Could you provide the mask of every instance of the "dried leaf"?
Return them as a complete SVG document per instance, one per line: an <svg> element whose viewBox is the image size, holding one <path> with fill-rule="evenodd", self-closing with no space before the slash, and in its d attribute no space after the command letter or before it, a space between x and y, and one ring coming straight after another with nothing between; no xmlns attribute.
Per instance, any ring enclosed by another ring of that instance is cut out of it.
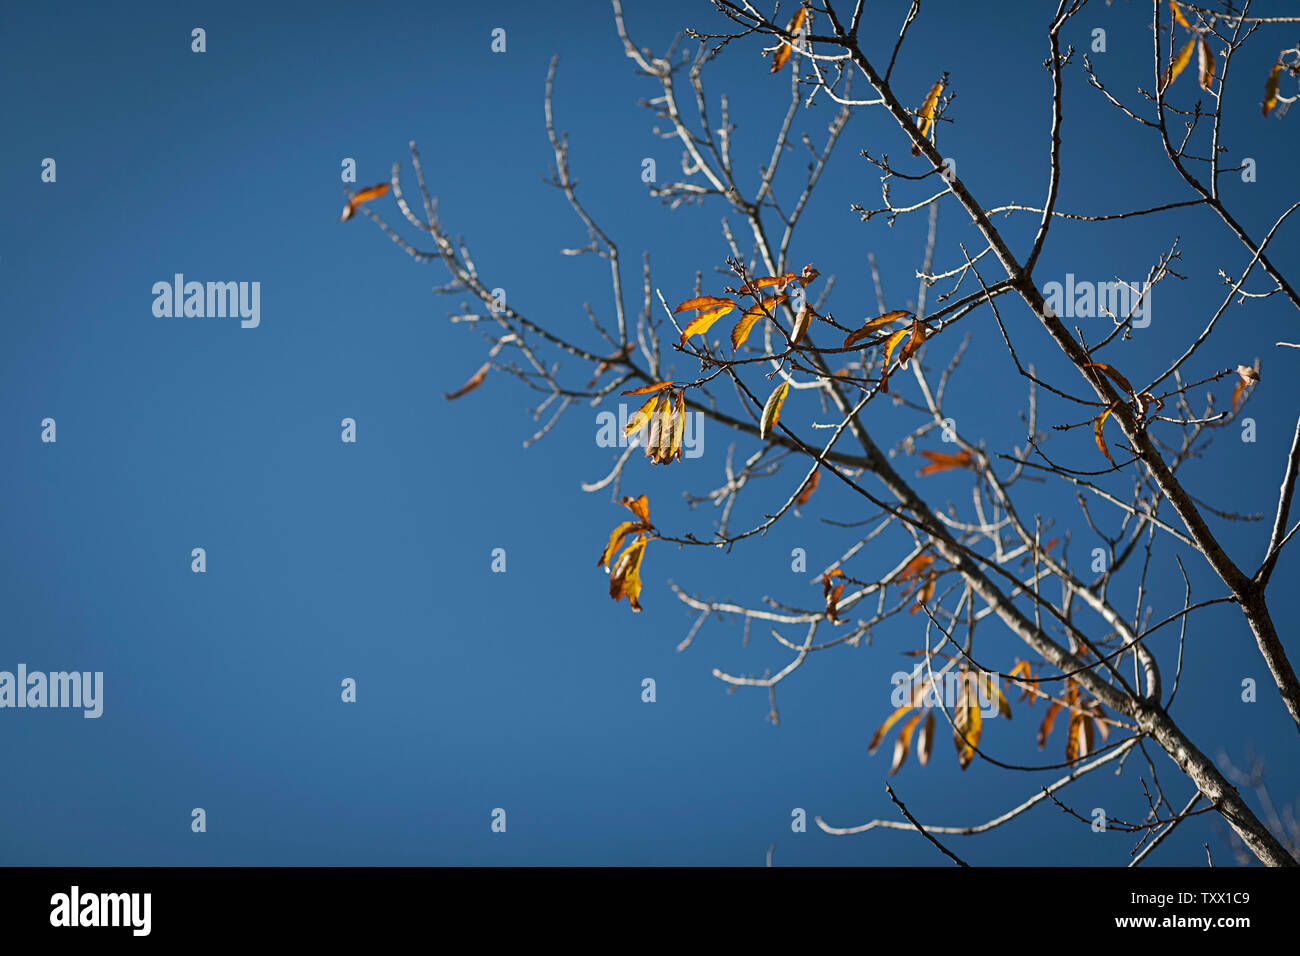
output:
<svg viewBox="0 0 1300 956"><path fill-rule="evenodd" d="M895 310L877 317L867 320L862 327L854 331L845 339L843 348L849 348L858 342L868 338L873 332L902 318L909 317L913 314L906 310Z"/></svg>
<svg viewBox="0 0 1300 956"><path fill-rule="evenodd" d="M1197 38L1193 36L1177 54L1171 62L1159 87L1159 91L1163 92L1171 83L1175 81L1190 61L1191 56L1197 44Z"/></svg>
<svg viewBox="0 0 1300 956"><path fill-rule="evenodd" d="M805 288L820 275L819 271L810 264L806 264L797 280L802 287Z"/></svg>
<svg viewBox="0 0 1300 956"><path fill-rule="evenodd" d="M920 454L932 463L920 469L917 476L924 476L958 468L970 467L973 463L973 457L970 451L965 450L955 453L945 453L926 450L922 450Z"/></svg>
<svg viewBox="0 0 1300 956"><path fill-rule="evenodd" d="M1063 705L1057 701L1052 701L1040 725L1037 736L1037 745L1039 749L1043 749L1052 731L1055 720L1059 712L1063 709Z"/></svg>
<svg viewBox="0 0 1300 956"><path fill-rule="evenodd" d="M933 710L929 710L918 737L917 747L918 745L917 755L919 763L924 766L928 763L933 745L935 720Z"/></svg>
<svg viewBox="0 0 1300 956"><path fill-rule="evenodd" d="M792 345L798 345L806 333L810 325L812 314L812 308L806 302L797 311L791 337Z"/></svg>
<svg viewBox="0 0 1300 956"><path fill-rule="evenodd" d="M899 354L899 369L906 369L908 360L920 347L925 341L927 328L919 320L914 318L910 329L911 333L907 343L901 350Z"/></svg>
<svg viewBox="0 0 1300 956"><path fill-rule="evenodd" d="M846 586L842 583L832 587L832 579L843 576L842 570L835 569L822 576L827 619L836 624L843 623L838 616L838 602Z"/></svg>
<svg viewBox="0 0 1300 956"><path fill-rule="evenodd" d="M895 585L912 579L919 579L934 561L934 555L928 554L921 554L909 561L894 579Z"/></svg>
<svg viewBox="0 0 1300 956"><path fill-rule="evenodd" d="M737 306L734 301L727 299L703 312L690 322L684 329L680 341L683 345L691 335L700 334L705 334L718 319L734 310Z"/></svg>
<svg viewBox="0 0 1300 956"><path fill-rule="evenodd" d="M1117 466L1106 445L1103 433L1104 423L1107 417L1121 404L1117 402L1111 405L1094 420L1094 435L1096 443L1099 448L1111 464L1113 466Z"/></svg>
<svg viewBox="0 0 1300 956"><path fill-rule="evenodd" d="M771 393L765 404L760 421L760 438L764 438L778 423L781 409L789 389L789 382L784 382Z"/></svg>
<svg viewBox="0 0 1300 956"><path fill-rule="evenodd" d="M909 703L895 710L876 730L868 745L868 752L873 754L891 727L900 719L912 710L913 706Z"/></svg>
<svg viewBox="0 0 1300 956"><path fill-rule="evenodd" d="M899 343L912 332L911 327L896 331L887 338L885 344L885 366L887 367L890 361L892 353Z"/></svg>
<svg viewBox="0 0 1300 956"><path fill-rule="evenodd" d="M648 527L650 527L650 523L648 515L648 499L647 495L643 494L634 499L628 496L624 496L620 501L623 506L628 508L642 522Z"/></svg>
<svg viewBox="0 0 1300 956"><path fill-rule="evenodd" d="M938 101L944 86L944 81L941 79L935 83L929 91L918 113L917 129L922 137L930 136L930 134ZM922 153L919 146L914 144L912 148L912 156L918 156Z"/></svg>
<svg viewBox="0 0 1300 956"><path fill-rule="evenodd" d="M1239 365L1236 369L1238 376L1238 380L1234 388L1231 403L1232 411L1236 411L1240 400L1246 388L1259 382L1260 376L1256 368L1249 366Z"/></svg>
<svg viewBox="0 0 1300 956"><path fill-rule="evenodd" d="M390 190L390 183L381 183L374 186L363 189L354 195L350 196L348 203L343 212L339 221L346 221L353 217L357 208L362 204L371 200L382 196Z"/></svg>
<svg viewBox="0 0 1300 956"><path fill-rule="evenodd" d="M609 570L609 564L613 557L619 550L627 534L635 530L644 528L644 523L635 521L624 521L614 528L611 533L607 544L598 559L597 565L602 566Z"/></svg>
<svg viewBox="0 0 1300 956"><path fill-rule="evenodd" d="M922 719L924 715L918 712L904 724L896 740L894 752L889 772L891 776L900 768L906 759L909 750L912 734L916 726Z"/></svg>
<svg viewBox="0 0 1300 956"><path fill-rule="evenodd" d="M620 394L626 396L649 394L656 393L664 389L670 388L673 383L671 382L664 382L647 385L636 389L622 392Z"/></svg>
<svg viewBox="0 0 1300 956"><path fill-rule="evenodd" d="M982 716L978 702L978 696L975 692L970 680L962 680L962 699L954 715L954 742L957 749L961 769L966 769L972 760L982 732Z"/></svg>
<svg viewBox="0 0 1300 956"><path fill-rule="evenodd" d="M750 284L754 290L760 290L767 287L775 286L783 289L789 283L795 281L797 277L795 273L788 272L781 276L776 276L762 277L752 281Z"/></svg>
<svg viewBox="0 0 1300 956"><path fill-rule="evenodd" d="M629 419L625 429L625 435L630 436L634 434L650 421L656 404L658 400L658 394L651 396Z"/></svg>
<svg viewBox="0 0 1300 956"><path fill-rule="evenodd" d="M1136 397L1133 387L1125 377L1111 366L1104 363L1089 362L1082 367L1089 368L1096 368L1103 372L1126 392Z"/></svg>
<svg viewBox="0 0 1300 956"><path fill-rule="evenodd" d="M640 612L639 595L642 586L639 576L639 568L642 560L647 539L641 535L620 556L611 575L610 586L610 597L617 602L626 595L633 612Z"/></svg>
<svg viewBox="0 0 1300 956"><path fill-rule="evenodd" d="M673 315L679 314L684 311L709 309L724 303L730 303L734 304L733 300L723 297L706 295L686 300L673 310Z"/></svg>
<svg viewBox="0 0 1300 956"><path fill-rule="evenodd" d="M917 594L916 600L912 608L910 609L909 614L915 614L932 598L935 585L936 576L933 572L926 575L924 584Z"/></svg>
<svg viewBox="0 0 1300 956"><path fill-rule="evenodd" d="M484 364L461 388L452 393L444 393L444 398L448 400L454 400L477 388L482 385L486 375L491 366L489 362Z"/></svg>
<svg viewBox="0 0 1300 956"><path fill-rule="evenodd" d="M784 42L774 54L770 73L776 73L784 66L791 54L791 46ZM786 32L793 37L802 27L806 13L806 9L800 5L787 26Z"/></svg>
<svg viewBox="0 0 1300 956"><path fill-rule="evenodd" d="M675 413L676 419L672 435L672 441L668 461L676 457L679 461L682 456L684 431L686 419L685 392L683 390L678 392L677 396Z"/></svg>
<svg viewBox="0 0 1300 956"><path fill-rule="evenodd" d="M1177 23L1184 28L1191 29L1190 24L1182 12L1178 3L1174 0L1170 0L1170 5L1173 16Z"/></svg>
<svg viewBox="0 0 1300 956"><path fill-rule="evenodd" d="M733 349L737 349L746 342L755 324L760 320L768 316L772 308L787 299L787 295L777 295L763 298L760 302L747 308L742 317L733 329L731 335L731 342Z"/></svg>
<svg viewBox="0 0 1300 956"><path fill-rule="evenodd" d="M1263 116L1267 117L1277 104L1280 73L1284 65L1279 61L1272 68L1266 83L1264 99L1262 105Z"/></svg>
<svg viewBox="0 0 1300 956"><path fill-rule="evenodd" d="M806 482L796 498L795 505L795 510L798 514L798 509L806 504L818 486L820 478L820 469L819 467L813 471L811 476Z"/></svg>
<svg viewBox="0 0 1300 956"><path fill-rule="evenodd" d="M1198 57L1199 79L1200 86L1207 91L1211 90L1211 85L1215 72L1215 58L1204 35L1198 35Z"/></svg>

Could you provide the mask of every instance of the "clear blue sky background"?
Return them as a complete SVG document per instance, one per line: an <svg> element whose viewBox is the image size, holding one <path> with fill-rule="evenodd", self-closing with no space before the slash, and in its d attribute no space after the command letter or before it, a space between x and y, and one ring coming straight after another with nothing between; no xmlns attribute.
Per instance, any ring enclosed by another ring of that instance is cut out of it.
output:
<svg viewBox="0 0 1300 956"><path fill-rule="evenodd" d="M826 481L808 509L730 554L650 546L642 615L609 601L592 557L623 510L578 485L605 474L616 453L595 446L596 410L576 406L546 440L525 451L535 395L502 374L456 404L442 400L485 360L482 338L444 320L459 301L433 296L440 266L415 264L365 219L339 225L341 159L355 157L361 185L384 180L415 138L448 227L466 237L485 280L532 318L598 347L581 306L612 312L604 263L559 255L586 238L560 194L539 181L551 162L541 111L547 61L560 54L556 106L583 197L626 255L630 308L639 308L639 254L651 252L655 286L676 301L725 256L718 206L670 212L645 193L640 161L653 156L664 179L680 161L636 100L658 92L625 58L605 2L576 3L196 4L6 5L0 19L5 129L0 166L11 197L0 242L0 420L8 450L0 477L0 669L104 671L104 717L56 711L0 711L0 862L18 864L760 864L770 843L778 864L930 864L941 860L918 836L890 831L834 838L810 824L815 814L841 826L895 813L882 788L889 754L866 755L867 738L888 712L889 677L919 640L916 616L878 630L872 645L820 655L780 688L781 726L769 725L764 692L727 693L710 669L757 674L788 659L763 631L710 622L685 654L674 651L693 619L668 591L669 578L704 596L818 605L813 576L849 542L820 518L862 518L860 503ZM943 69L958 94L939 144L984 204L1041 201L1050 101L1044 3L991 17L954 2L927 3L896 72L896 87L918 102ZM1059 226L1039 276L1136 279L1181 234L1188 281L1159 287L1151 325L1111 359L1137 380L1180 352L1221 297L1213 269L1241 274L1242 249L1206 216L1174 214L1117 227ZM864 115L850 123L792 255L838 277L831 309L843 319L875 315L866 254L880 261L892 307L908 307L924 222L859 222L849 203L877 204L878 177L857 151L906 158L906 143L890 124ZM1217 608L1193 622L1177 712L1201 749L1241 757L1250 743L1270 758L1274 799L1288 802L1300 788L1294 736L1239 614ZM1271 344L1295 336L1296 316L1272 298L1226 321L1196 374L1263 357L1263 382L1250 406L1260 441L1242 445L1233 433L1185 474L1195 495L1237 512L1271 511L1297 406L1295 355ZM1064 210L1108 212L1187 197L1149 133L1107 107L1072 67L1066 94ZM1225 133L1230 159L1256 158L1258 183L1225 180L1225 195L1257 236L1294 197L1295 118L1262 120L1257 106L1265 72L1284 38L1266 32L1239 66ZM976 823L1031 795L1041 781L977 762L963 774L943 733L928 768L909 763L894 783L917 817L936 824ZM975 340L949 395L963 433L1004 452L1023 439L1023 393L987 311L963 321ZM1130 837L1094 834L1048 805L999 832L956 845L975 864L1126 862ZM765 160L790 89L746 39L710 67L711 93L730 95L745 176ZM647 493L665 532L709 534L712 512L686 510L680 492L715 488L731 437L707 425L703 457L657 470L634 460L623 490ZM1093 26L1108 30L1108 53L1092 57L1117 94L1151 83L1146 4L1094 2L1066 38L1086 48ZM179 271L189 279L261 281L261 328L242 330L235 319L156 319L150 287ZM681 27L727 29L707 4L629 2L633 39L660 52ZM1098 775L1068 792L1073 807L1137 818L1143 812L1136 758L1119 781ZM984 743L1007 762L1058 761L1063 728L1043 755L1031 740L1042 709L1017 705L1013 723L991 725ZM1095 540L1066 494L1029 501L1073 539L1071 557L1082 570ZM1153 859L1199 865L1208 840L1223 863L1229 854L1204 817L1191 822ZM1066 373L1029 314L1010 305L1006 317L1045 376ZM1150 601L1158 618L1181 606L1182 585L1168 547L1157 559ZM1293 652L1295 550L1278 565L1273 608ZM1050 439L1058 459L1089 469L1100 459L1083 429ZM1229 553L1255 567L1268 527L1225 525ZM907 4L880 4L867 50L882 61ZM940 222L941 268L975 235L950 206ZM870 425L889 444L917 422L876 403ZM891 567L906 544L896 537L852 567L865 578ZM797 479L788 472L736 514L753 522ZM941 497L969 505L967 477L926 478ZM988 627L987 652L1009 667L1017 648ZM824 102L798 121L819 141L831 114ZM1190 786L1157 755L1172 801L1186 800ZM817 417L811 398L796 396L784 418L803 425ZM946 362L963 329L930 346L929 365ZM1288 233L1273 251L1294 276L1296 248ZM1242 678L1260 681L1260 703L1239 702ZM791 548L808 549L809 574L790 573ZM1022 250L1033 223L1002 220ZM357 419L359 443L340 442L341 418ZM208 573L190 573L191 548L207 549ZM342 678L358 680L359 702L340 703ZM45 416L58 420L58 444L38 440ZM508 833L489 831L492 808L508 810ZM191 808L206 808L208 833L190 832ZM1209 584L1201 559L1181 551L1197 583ZM1172 629L1156 645L1171 680ZM808 810L809 833L790 832L794 807ZM783 185L797 184L805 160L790 156ZM192 27L207 29L207 53L190 52ZM45 156L58 160L56 185L39 181ZM490 52L492 28L507 29L507 53ZM489 572L495 547L507 549L508 573ZM658 702L640 701L641 678L657 680ZM1189 74L1174 96L1190 106L1196 86ZM1044 427L1076 416L1055 408ZM374 207L399 220L390 196Z"/></svg>

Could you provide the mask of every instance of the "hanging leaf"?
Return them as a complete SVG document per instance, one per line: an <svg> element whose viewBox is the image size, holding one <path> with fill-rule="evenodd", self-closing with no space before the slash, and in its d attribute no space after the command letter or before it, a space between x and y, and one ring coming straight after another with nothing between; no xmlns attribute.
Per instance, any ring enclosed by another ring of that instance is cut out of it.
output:
<svg viewBox="0 0 1300 956"><path fill-rule="evenodd" d="M843 583L833 586L831 582L834 578L843 576L842 570L836 569L824 574L822 578L827 619L834 624L843 623L838 616L838 602L845 588Z"/></svg>
<svg viewBox="0 0 1300 956"><path fill-rule="evenodd" d="M382 196L390 190L390 183L381 183L374 186L363 189L354 195L350 196L348 203L343 212L339 221L346 221L353 217L357 208L364 203Z"/></svg>
<svg viewBox="0 0 1300 956"><path fill-rule="evenodd" d="M908 360L920 347L925 342L927 327L914 317L907 343L899 353L899 369L906 369Z"/></svg>
<svg viewBox="0 0 1300 956"><path fill-rule="evenodd" d="M1284 65L1279 61L1272 68L1266 83L1264 100L1262 104L1262 115L1266 118L1277 104L1280 73Z"/></svg>
<svg viewBox="0 0 1300 956"><path fill-rule="evenodd" d="M813 471L811 476L805 483L795 500L795 510L797 515L799 509L806 504L818 486L820 478L820 466Z"/></svg>
<svg viewBox="0 0 1300 956"><path fill-rule="evenodd" d="M658 398L657 394L651 396L630 418L625 428L625 435L630 437L647 424L650 420Z"/></svg>
<svg viewBox="0 0 1300 956"><path fill-rule="evenodd" d="M812 314L812 308L805 302L798 310L796 314L793 330L791 337L792 345L797 346L805 335L810 325Z"/></svg>
<svg viewBox="0 0 1300 956"><path fill-rule="evenodd" d="M971 467L973 463L973 457L971 451L965 450L954 453L947 453L923 450L919 453L931 463L919 470L918 476L925 476L959 468Z"/></svg>
<svg viewBox="0 0 1300 956"><path fill-rule="evenodd" d="M680 460L682 456L684 431L686 420L685 393L682 389L677 395L675 412L676 418L670 449L669 460L673 458Z"/></svg>
<svg viewBox="0 0 1300 956"><path fill-rule="evenodd" d="M1204 35L1198 35L1198 58L1199 80L1200 86L1207 91L1211 90L1211 85L1215 72L1215 58Z"/></svg>
<svg viewBox="0 0 1300 956"><path fill-rule="evenodd" d="M867 320L862 327L854 331L845 339L843 348L850 348L859 341L867 339L874 331L905 317L909 317L913 314L906 310L894 310L877 317Z"/></svg>
<svg viewBox="0 0 1300 956"><path fill-rule="evenodd" d="M1170 5L1174 18L1179 25L1187 29L1191 29L1190 24L1182 12L1179 4L1174 0L1170 0Z"/></svg>
<svg viewBox="0 0 1300 956"><path fill-rule="evenodd" d="M1246 388L1259 382L1260 376L1256 368L1249 366L1239 365L1236 369L1238 376L1238 380L1234 388L1231 403L1232 411L1236 411L1240 400Z"/></svg>
<svg viewBox="0 0 1300 956"><path fill-rule="evenodd" d="M1193 36L1177 54L1171 62L1159 87L1159 91L1163 92L1171 83L1175 81L1190 61L1191 56L1197 44L1197 38Z"/></svg>
<svg viewBox="0 0 1300 956"><path fill-rule="evenodd" d="M923 605L927 604L933 595L936 579L936 575L932 572L926 575L924 584L918 592L915 603L908 614L915 614L921 609Z"/></svg>
<svg viewBox="0 0 1300 956"><path fill-rule="evenodd" d="M1099 448L1111 464L1113 466L1117 466L1106 445L1103 433L1104 423L1107 417L1121 404L1117 402L1111 405L1096 418L1094 422L1094 435L1096 443Z"/></svg>
<svg viewBox="0 0 1300 956"><path fill-rule="evenodd" d="M485 377L491 366L489 362L484 364L461 388L451 393L444 393L445 400L454 400L477 388L483 384Z"/></svg>
<svg viewBox="0 0 1300 956"><path fill-rule="evenodd" d="M874 753L891 727L899 720L913 709L913 705L908 703L895 710L876 730L868 745L868 753Z"/></svg>
<svg viewBox="0 0 1300 956"><path fill-rule="evenodd" d="M1040 725L1037 736L1037 745L1040 750L1044 748L1047 740L1051 733L1058 713L1063 709L1063 705L1057 701L1052 701Z"/></svg>
<svg viewBox="0 0 1300 956"><path fill-rule="evenodd" d="M760 438L765 438L768 432L772 430L778 423L781 409L789 389L789 382L784 382L771 393L764 406L760 422Z"/></svg>
<svg viewBox="0 0 1300 956"><path fill-rule="evenodd" d="M791 54L791 45L783 43L774 54L770 73L776 73L784 66ZM786 33L793 37L802 27L806 14L806 9L800 5L787 26Z"/></svg>
<svg viewBox="0 0 1300 956"><path fill-rule="evenodd" d="M1104 363L1089 362L1084 365L1085 368L1095 368L1106 374L1110 378L1125 391L1136 398L1135 392L1132 386L1124 376L1112 367Z"/></svg>
<svg viewBox="0 0 1300 956"><path fill-rule="evenodd" d="M773 307L787 300L788 296L783 294L763 298L760 302L746 309L740 320L733 329L731 335L731 342L733 349L737 349L746 342L755 324L760 320L768 316Z"/></svg>
<svg viewBox="0 0 1300 956"><path fill-rule="evenodd" d="M641 535L620 556L611 575L610 586L610 596L617 602L626 595L629 604L634 612L640 612L639 596L641 589L641 582L639 576L639 568L642 560L647 539Z"/></svg>
<svg viewBox="0 0 1300 956"><path fill-rule="evenodd" d="M644 527L644 523L635 521L623 521L611 533L607 544L598 559L597 565L602 566L608 571L610 562L615 554L619 551L627 534Z"/></svg>
<svg viewBox="0 0 1300 956"><path fill-rule="evenodd" d="M918 748L917 755L919 763L923 766L928 764L932 748L934 736L934 726L935 720L933 710L928 710L926 717L918 737Z"/></svg>
<svg viewBox="0 0 1300 956"><path fill-rule="evenodd" d="M944 80L941 79L934 84L929 91L919 111L917 127L921 136L926 137L930 135L939 98L944 87ZM919 145L913 144L912 149L912 156L918 156L922 153Z"/></svg>
<svg viewBox="0 0 1300 956"><path fill-rule="evenodd" d="M961 769L965 770L972 760L982 732L982 716L979 705L978 698L968 672L963 672L961 684L961 697L954 716L954 742L957 749Z"/></svg>
<svg viewBox="0 0 1300 956"><path fill-rule="evenodd" d="M906 759L909 750L912 734L916 726L922 719L924 715L918 712L906 722L902 728L896 741L893 757L888 775L894 775Z"/></svg>

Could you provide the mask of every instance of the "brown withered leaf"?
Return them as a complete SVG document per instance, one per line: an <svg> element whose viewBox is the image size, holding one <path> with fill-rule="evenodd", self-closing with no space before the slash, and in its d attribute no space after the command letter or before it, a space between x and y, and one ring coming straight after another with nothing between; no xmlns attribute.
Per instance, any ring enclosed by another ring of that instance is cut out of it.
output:
<svg viewBox="0 0 1300 956"><path fill-rule="evenodd" d="M1159 91L1163 92L1171 83L1175 81L1188 64L1192 54L1197 44L1197 38L1193 36L1180 50L1171 62L1159 87Z"/></svg>
<svg viewBox="0 0 1300 956"><path fill-rule="evenodd" d="M777 73L785 64L791 55L791 48L789 44L783 43L776 51L773 57L773 61L769 73ZM802 27L806 14L806 8L799 6L786 28L786 32L793 37Z"/></svg>
<svg viewBox="0 0 1300 956"><path fill-rule="evenodd" d="M805 302L797 311L791 337L791 344L797 347L806 333L810 325L813 312L812 307Z"/></svg>
<svg viewBox="0 0 1300 956"><path fill-rule="evenodd" d="M789 386L789 382L782 382L771 394L765 404L760 421L760 438L762 439L778 424L781 409L787 396Z"/></svg>
<svg viewBox="0 0 1300 956"><path fill-rule="evenodd" d="M353 217L357 208L362 204L371 200L382 196L390 190L390 183L381 183L361 190L350 197L339 221L346 221Z"/></svg>
<svg viewBox="0 0 1300 956"><path fill-rule="evenodd" d="M491 363L485 363L461 388L451 393L444 393L445 400L454 400L476 389L483 384L486 375L491 367Z"/></svg>
<svg viewBox="0 0 1300 956"><path fill-rule="evenodd" d="M931 463L918 471L918 476L925 476L959 468L971 467L973 463L973 457L970 451L964 450L954 453L946 453L927 450L923 450L919 453Z"/></svg>
<svg viewBox="0 0 1300 956"><path fill-rule="evenodd" d="M1264 99L1262 103L1262 116L1267 117L1277 104L1279 92L1279 79L1283 64L1279 61L1272 68L1266 83Z"/></svg>
<svg viewBox="0 0 1300 956"><path fill-rule="evenodd" d="M826 617L834 624L843 623L838 616L838 602L845 588L843 583L833 586L831 582L834 578L843 576L842 570L835 569L822 575Z"/></svg>
<svg viewBox="0 0 1300 956"><path fill-rule="evenodd" d="M1210 90L1215 71L1215 58L1203 34L1198 36L1198 58L1199 80L1200 86L1206 90Z"/></svg>
<svg viewBox="0 0 1300 956"><path fill-rule="evenodd" d="M820 466L813 471L810 478L806 481L795 500L795 511L797 515L800 508L806 504L817 488L820 480Z"/></svg>
<svg viewBox="0 0 1300 956"><path fill-rule="evenodd" d="M807 263L796 280L801 286L805 288L820 275L819 271L810 264Z"/></svg>
<svg viewBox="0 0 1300 956"><path fill-rule="evenodd" d="M927 765L931 754L934 737L934 728L935 720L933 710L929 710L918 737L918 748L917 752L918 762L923 766Z"/></svg>

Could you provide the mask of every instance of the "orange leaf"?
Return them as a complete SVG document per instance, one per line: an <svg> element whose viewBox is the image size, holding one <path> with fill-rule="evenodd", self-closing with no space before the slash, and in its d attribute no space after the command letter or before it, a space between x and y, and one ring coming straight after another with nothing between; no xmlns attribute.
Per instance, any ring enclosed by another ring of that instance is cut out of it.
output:
<svg viewBox="0 0 1300 956"><path fill-rule="evenodd" d="M896 709L882 724L875 732L868 745L868 752L872 754L879 745L890 728L900 719L913 709L910 703Z"/></svg>
<svg viewBox="0 0 1300 956"><path fill-rule="evenodd" d="M1190 24L1182 12L1178 3L1174 0L1170 0L1170 8L1177 23L1184 28L1191 29Z"/></svg>
<svg viewBox="0 0 1300 956"><path fill-rule="evenodd" d="M867 320L862 327L854 331L845 339L844 348L852 347L856 342L861 341L869 337L871 333L902 318L912 316L908 310L894 310L872 319Z"/></svg>
<svg viewBox="0 0 1300 956"><path fill-rule="evenodd" d="M932 573L926 575L925 582L917 595L916 600L912 608L910 609L909 614L914 614L921 609L922 605L926 604L932 597L935 585L936 575Z"/></svg>
<svg viewBox="0 0 1300 956"><path fill-rule="evenodd" d="M683 331L680 342L684 344L687 338L695 334L705 334L718 318L736 309L736 302L727 299L699 315L689 323Z"/></svg>
<svg viewBox="0 0 1300 956"><path fill-rule="evenodd" d="M775 427L779 420L780 411L789 389L789 382L784 382L772 392L764 406L760 422L760 439L765 438L767 433Z"/></svg>
<svg viewBox="0 0 1300 956"><path fill-rule="evenodd" d="M648 515L648 499L647 495L643 494L634 499L628 496L624 496L621 500L620 503L634 513L640 521L649 527L650 523Z"/></svg>
<svg viewBox="0 0 1300 956"><path fill-rule="evenodd" d="M1058 713L1064 708L1060 702L1052 701L1040 725L1037 736L1037 744L1039 749L1043 749L1047 740L1051 733Z"/></svg>
<svg viewBox="0 0 1300 956"><path fill-rule="evenodd" d="M619 550L627 534L633 531L644 527L644 523L633 521L623 521L611 533L607 544L598 559L597 566L603 566L608 570L610 561Z"/></svg>
<svg viewBox="0 0 1300 956"><path fill-rule="evenodd" d="M1197 44L1197 38L1193 37L1177 54L1169 66L1164 78L1159 87L1159 91L1163 92L1171 83L1175 81L1190 61L1191 55Z"/></svg>
<svg viewBox="0 0 1300 956"><path fill-rule="evenodd" d="M658 392L672 386L673 382L661 382L640 387L636 389L619 393L626 396L649 394Z"/></svg>
<svg viewBox="0 0 1300 956"><path fill-rule="evenodd" d="M1262 106L1263 117L1267 117L1277 103L1278 95L1279 79L1283 64L1279 61L1273 66L1266 82L1265 97Z"/></svg>
<svg viewBox="0 0 1300 956"><path fill-rule="evenodd" d="M674 315L684 311L710 308L728 302L733 302L727 298L707 295L686 300L677 307L673 312Z"/></svg>
<svg viewBox="0 0 1300 956"><path fill-rule="evenodd" d="M763 298L760 302L746 309L742 317L733 329L731 335L731 342L733 349L737 349L746 342L755 324L761 319L769 315L771 308L787 300L787 295L777 295Z"/></svg>
<svg viewBox="0 0 1300 956"><path fill-rule="evenodd" d="M482 385L486 375L490 368L490 363L485 363L461 388L452 393L444 393L444 398L448 400L454 400L475 389Z"/></svg>
<svg viewBox="0 0 1300 956"><path fill-rule="evenodd" d="M1118 407L1120 403L1116 402L1110 406L1095 419L1094 424L1094 435L1096 443L1101 451L1110 462L1112 466L1117 466L1106 445L1103 434L1104 422L1114 409Z"/></svg>
<svg viewBox="0 0 1300 956"><path fill-rule="evenodd" d="M1132 386L1125 377L1111 366L1104 363L1089 362L1084 365L1085 368L1096 368L1103 372L1108 376L1125 391L1131 395L1135 394Z"/></svg>
<svg viewBox="0 0 1300 956"><path fill-rule="evenodd" d="M897 330L887 338L885 344L885 364L887 368L890 361L892 353L897 346L904 338L910 334L911 328Z"/></svg>
<svg viewBox="0 0 1300 956"><path fill-rule="evenodd" d="M390 183L382 183L363 189L350 197L339 221L345 221L352 218L358 206L373 199L380 197L387 193L390 188Z"/></svg>
<svg viewBox="0 0 1300 956"><path fill-rule="evenodd" d="M767 287L774 286L783 288L790 282L794 281L797 278L794 272L788 272L781 276L776 276L762 277L752 281L751 286L756 290L760 290Z"/></svg>
<svg viewBox="0 0 1300 956"><path fill-rule="evenodd" d="M899 369L906 369L908 360L919 348L924 343L926 336L926 328L919 320L914 318L910 330L911 334L906 345L899 352Z"/></svg>
<svg viewBox="0 0 1300 956"><path fill-rule="evenodd" d="M822 576L827 619L836 624L841 623L838 614L838 601L844 590L845 585L841 583L833 588L831 582L833 578L843 576L842 570L836 568Z"/></svg>
<svg viewBox="0 0 1300 956"><path fill-rule="evenodd" d="M791 54L791 48L789 44L784 43L777 50L774 55L770 73L776 73L784 66ZM807 11L801 5L787 25L786 32L792 37L801 29Z"/></svg>
<svg viewBox="0 0 1300 956"><path fill-rule="evenodd" d="M933 555L927 554L921 554L909 561L894 579L894 583L898 584L914 578L919 578L929 567L935 559Z"/></svg>
<svg viewBox="0 0 1300 956"><path fill-rule="evenodd" d="M812 472L811 478L807 480L796 498L795 505L796 514L799 508L807 504L808 501L818 486L820 478L820 466Z"/></svg>
<svg viewBox="0 0 1300 956"><path fill-rule="evenodd" d="M919 118L917 125L920 135L924 137L929 135L933 124L934 116L938 101L944 86L944 81L941 79L934 84L928 93L918 113ZM914 144L912 148L912 156L919 156L921 152L919 146Z"/></svg>
<svg viewBox="0 0 1300 956"><path fill-rule="evenodd" d="M918 476L924 476L958 468L969 467L973 464L973 457L970 451L965 450L955 453L945 453L926 450L922 450L920 454L932 463L924 467L918 472Z"/></svg>

